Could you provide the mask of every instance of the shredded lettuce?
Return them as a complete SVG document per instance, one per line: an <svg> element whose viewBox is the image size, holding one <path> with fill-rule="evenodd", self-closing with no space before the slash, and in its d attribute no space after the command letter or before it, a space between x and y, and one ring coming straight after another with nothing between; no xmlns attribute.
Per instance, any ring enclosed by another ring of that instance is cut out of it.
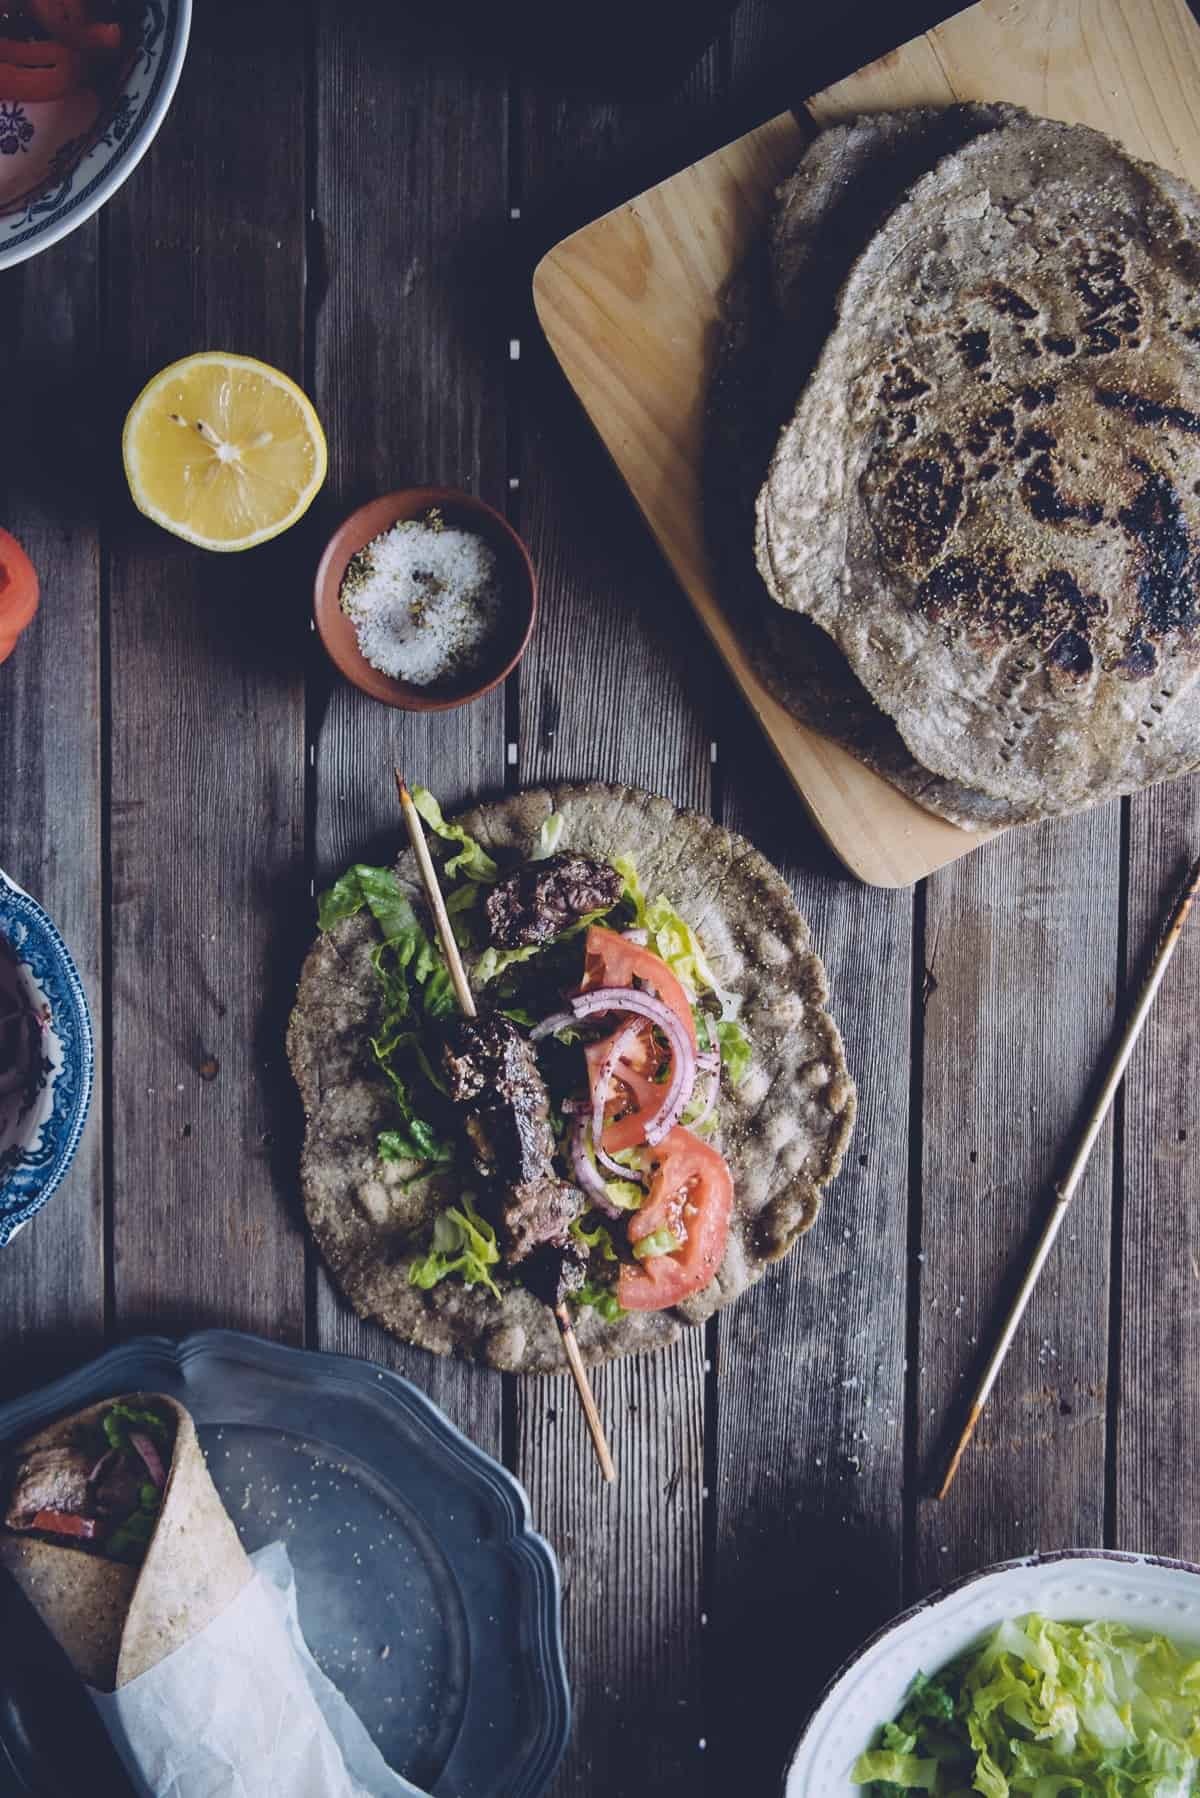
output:
<svg viewBox="0 0 1200 1798"><path fill-rule="evenodd" d="M894 1798L907 1791L928 1792L939 1798L978 1793L987 1798L1192 1798L1200 1786L1200 1659L1161 1636L1143 1634L1116 1623L1063 1624L1035 1615L1003 1623L981 1646L950 1665L934 1680L918 1676L898 1717L882 1729L879 1742L859 1758L851 1775L855 1783L870 1786L873 1798Z"/></svg>
<svg viewBox="0 0 1200 1798"><path fill-rule="evenodd" d="M438 802L427 788L418 786L412 790L413 803L420 816L441 840L459 845L458 852L445 861L443 871L451 880L461 874L470 880L494 882L500 873L497 864L475 839L468 834L462 826L450 823L445 820Z"/></svg>
<svg viewBox="0 0 1200 1798"><path fill-rule="evenodd" d="M130 1450L130 1431L147 1435L159 1448L166 1447L170 1439L170 1427L159 1414L118 1402L103 1416L102 1427L105 1438L110 1448L122 1451Z"/></svg>
<svg viewBox="0 0 1200 1798"><path fill-rule="evenodd" d="M753 1054L749 1038L740 1022L735 1019L717 1021L715 1029L721 1053L723 1071L732 1086L736 1088L741 1086L750 1070Z"/></svg>
<svg viewBox="0 0 1200 1798"><path fill-rule="evenodd" d="M684 1245L678 1235L669 1228L661 1228L640 1239L632 1245L633 1254L636 1259L641 1260L676 1252Z"/></svg>
<svg viewBox="0 0 1200 1798"><path fill-rule="evenodd" d="M555 852L561 839L565 825L565 817L559 812L553 812L546 817L541 824L535 845L529 858L535 861L545 859Z"/></svg>
<svg viewBox="0 0 1200 1798"><path fill-rule="evenodd" d="M383 1132L377 1141L381 1159L443 1165L454 1159L454 1149L428 1116L430 1093L445 1093L445 1084L432 1066L422 1040L424 1022L453 1016L458 1009L450 977L439 948L426 932L392 870L359 864L351 868L318 902L320 928L327 930L366 906L374 918L384 940L372 951L372 962L383 992L383 1010L375 1035L369 1039L373 1058L391 1085L401 1127Z"/></svg>
<svg viewBox="0 0 1200 1798"><path fill-rule="evenodd" d="M628 854L615 859L613 866L625 881L623 897L632 907L635 927L647 930L650 946L671 969L693 1001L706 992L712 993L720 1003L722 1020L729 1021L737 1017L742 1005L742 996L727 989L719 982L693 929L662 894L648 902L634 861Z"/></svg>
<svg viewBox="0 0 1200 1798"><path fill-rule="evenodd" d="M647 1195L644 1189L634 1181L627 1181L610 1176L598 1165L590 1129L585 1134L584 1142L585 1152L598 1176L602 1181L610 1201L621 1211L632 1211L638 1209L645 1201ZM638 1154L637 1149L612 1157L636 1172L640 1164L631 1158Z"/></svg>
<svg viewBox="0 0 1200 1798"><path fill-rule="evenodd" d="M626 1314L618 1300L615 1289L602 1283L589 1281L571 1295L571 1302L577 1306L594 1308L606 1322L616 1323Z"/></svg>
<svg viewBox="0 0 1200 1798"><path fill-rule="evenodd" d="M569 1233L574 1240L586 1248L589 1252L597 1254L603 1261L614 1262L618 1259L609 1230L602 1224L598 1224L590 1231L585 1229L581 1218L576 1218L570 1224Z"/></svg>
<svg viewBox="0 0 1200 1798"><path fill-rule="evenodd" d="M467 1286L482 1284L497 1298L501 1295L489 1270L499 1262L500 1256L495 1229L476 1212L470 1194L463 1193L460 1207L449 1206L435 1218L429 1252L410 1267L409 1281L422 1289L430 1289L450 1275L459 1274Z"/></svg>

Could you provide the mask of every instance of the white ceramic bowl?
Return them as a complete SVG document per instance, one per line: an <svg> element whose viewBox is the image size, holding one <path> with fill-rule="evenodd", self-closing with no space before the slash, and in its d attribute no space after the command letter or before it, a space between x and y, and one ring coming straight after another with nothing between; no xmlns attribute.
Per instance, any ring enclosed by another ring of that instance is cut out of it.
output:
<svg viewBox="0 0 1200 1798"><path fill-rule="evenodd" d="M869 1747L879 1727L896 1716L917 1673L933 1674L1006 1619L1036 1611L1058 1621L1110 1620L1200 1646L1200 1569L1184 1563L1092 1550L1039 1555L987 1568L913 1607L880 1630L833 1679L806 1725L785 1778L782 1798L863 1798L848 1776L858 1755Z"/></svg>
<svg viewBox="0 0 1200 1798"><path fill-rule="evenodd" d="M143 0L136 43L130 47L120 78L102 95L87 89L66 99L40 103L0 100L0 270L16 264L63 238L97 210L125 181L149 146L169 108L183 64L190 24L192 0Z"/></svg>

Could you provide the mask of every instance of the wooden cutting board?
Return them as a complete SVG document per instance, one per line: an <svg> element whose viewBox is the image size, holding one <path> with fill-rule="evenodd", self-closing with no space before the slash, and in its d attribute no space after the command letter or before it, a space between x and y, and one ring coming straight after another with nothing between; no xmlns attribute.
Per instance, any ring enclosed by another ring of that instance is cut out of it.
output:
<svg viewBox="0 0 1200 1798"><path fill-rule="evenodd" d="M859 112L967 100L1008 100L1047 116L1100 127L1134 151L1200 184L1200 29L1182 0L981 0L978 4L806 102L800 114L780 116L573 234L545 255L534 276L534 302L550 344L714 642L825 837L848 868L866 883L905 886L966 853L993 833L962 831L928 814L824 737L800 726L763 687L715 597L705 547L701 508L701 443L706 372L722 287L762 222L775 182L794 165L814 129Z"/></svg>

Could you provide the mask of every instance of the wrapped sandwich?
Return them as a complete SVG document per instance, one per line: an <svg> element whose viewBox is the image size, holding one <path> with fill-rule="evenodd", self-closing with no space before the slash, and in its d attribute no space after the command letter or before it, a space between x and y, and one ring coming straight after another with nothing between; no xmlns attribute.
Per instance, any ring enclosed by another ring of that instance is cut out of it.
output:
<svg viewBox="0 0 1200 1798"><path fill-rule="evenodd" d="M251 1566L209 1476L190 1415L169 1397L138 1394L92 1407L46 1429L20 1447L12 1469L0 1543L0 1561L16 1579L84 1681L100 1692L111 1692L154 1667L224 1610L252 1578Z"/></svg>
<svg viewBox="0 0 1200 1798"><path fill-rule="evenodd" d="M353 1711L313 1662L300 1632L290 1565L280 1543L248 1558L209 1475L192 1418L184 1407L165 1395L138 1393L100 1403L47 1427L14 1450L0 1487L0 1559L82 1678L138 1790L155 1798L201 1798L225 1790L293 1798L403 1798L416 1790L388 1769Z"/></svg>

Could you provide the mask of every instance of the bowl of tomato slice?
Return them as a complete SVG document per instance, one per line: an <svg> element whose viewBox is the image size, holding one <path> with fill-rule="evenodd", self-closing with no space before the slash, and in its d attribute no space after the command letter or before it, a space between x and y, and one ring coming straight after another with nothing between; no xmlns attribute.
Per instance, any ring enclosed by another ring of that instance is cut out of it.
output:
<svg viewBox="0 0 1200 1798"><path fill-rule="evenodd" d="M170 105L182 66L190 26L191 0L0 0L0 270L23 260L61 239L98 209L126 179L152 141Z"/></svg>

